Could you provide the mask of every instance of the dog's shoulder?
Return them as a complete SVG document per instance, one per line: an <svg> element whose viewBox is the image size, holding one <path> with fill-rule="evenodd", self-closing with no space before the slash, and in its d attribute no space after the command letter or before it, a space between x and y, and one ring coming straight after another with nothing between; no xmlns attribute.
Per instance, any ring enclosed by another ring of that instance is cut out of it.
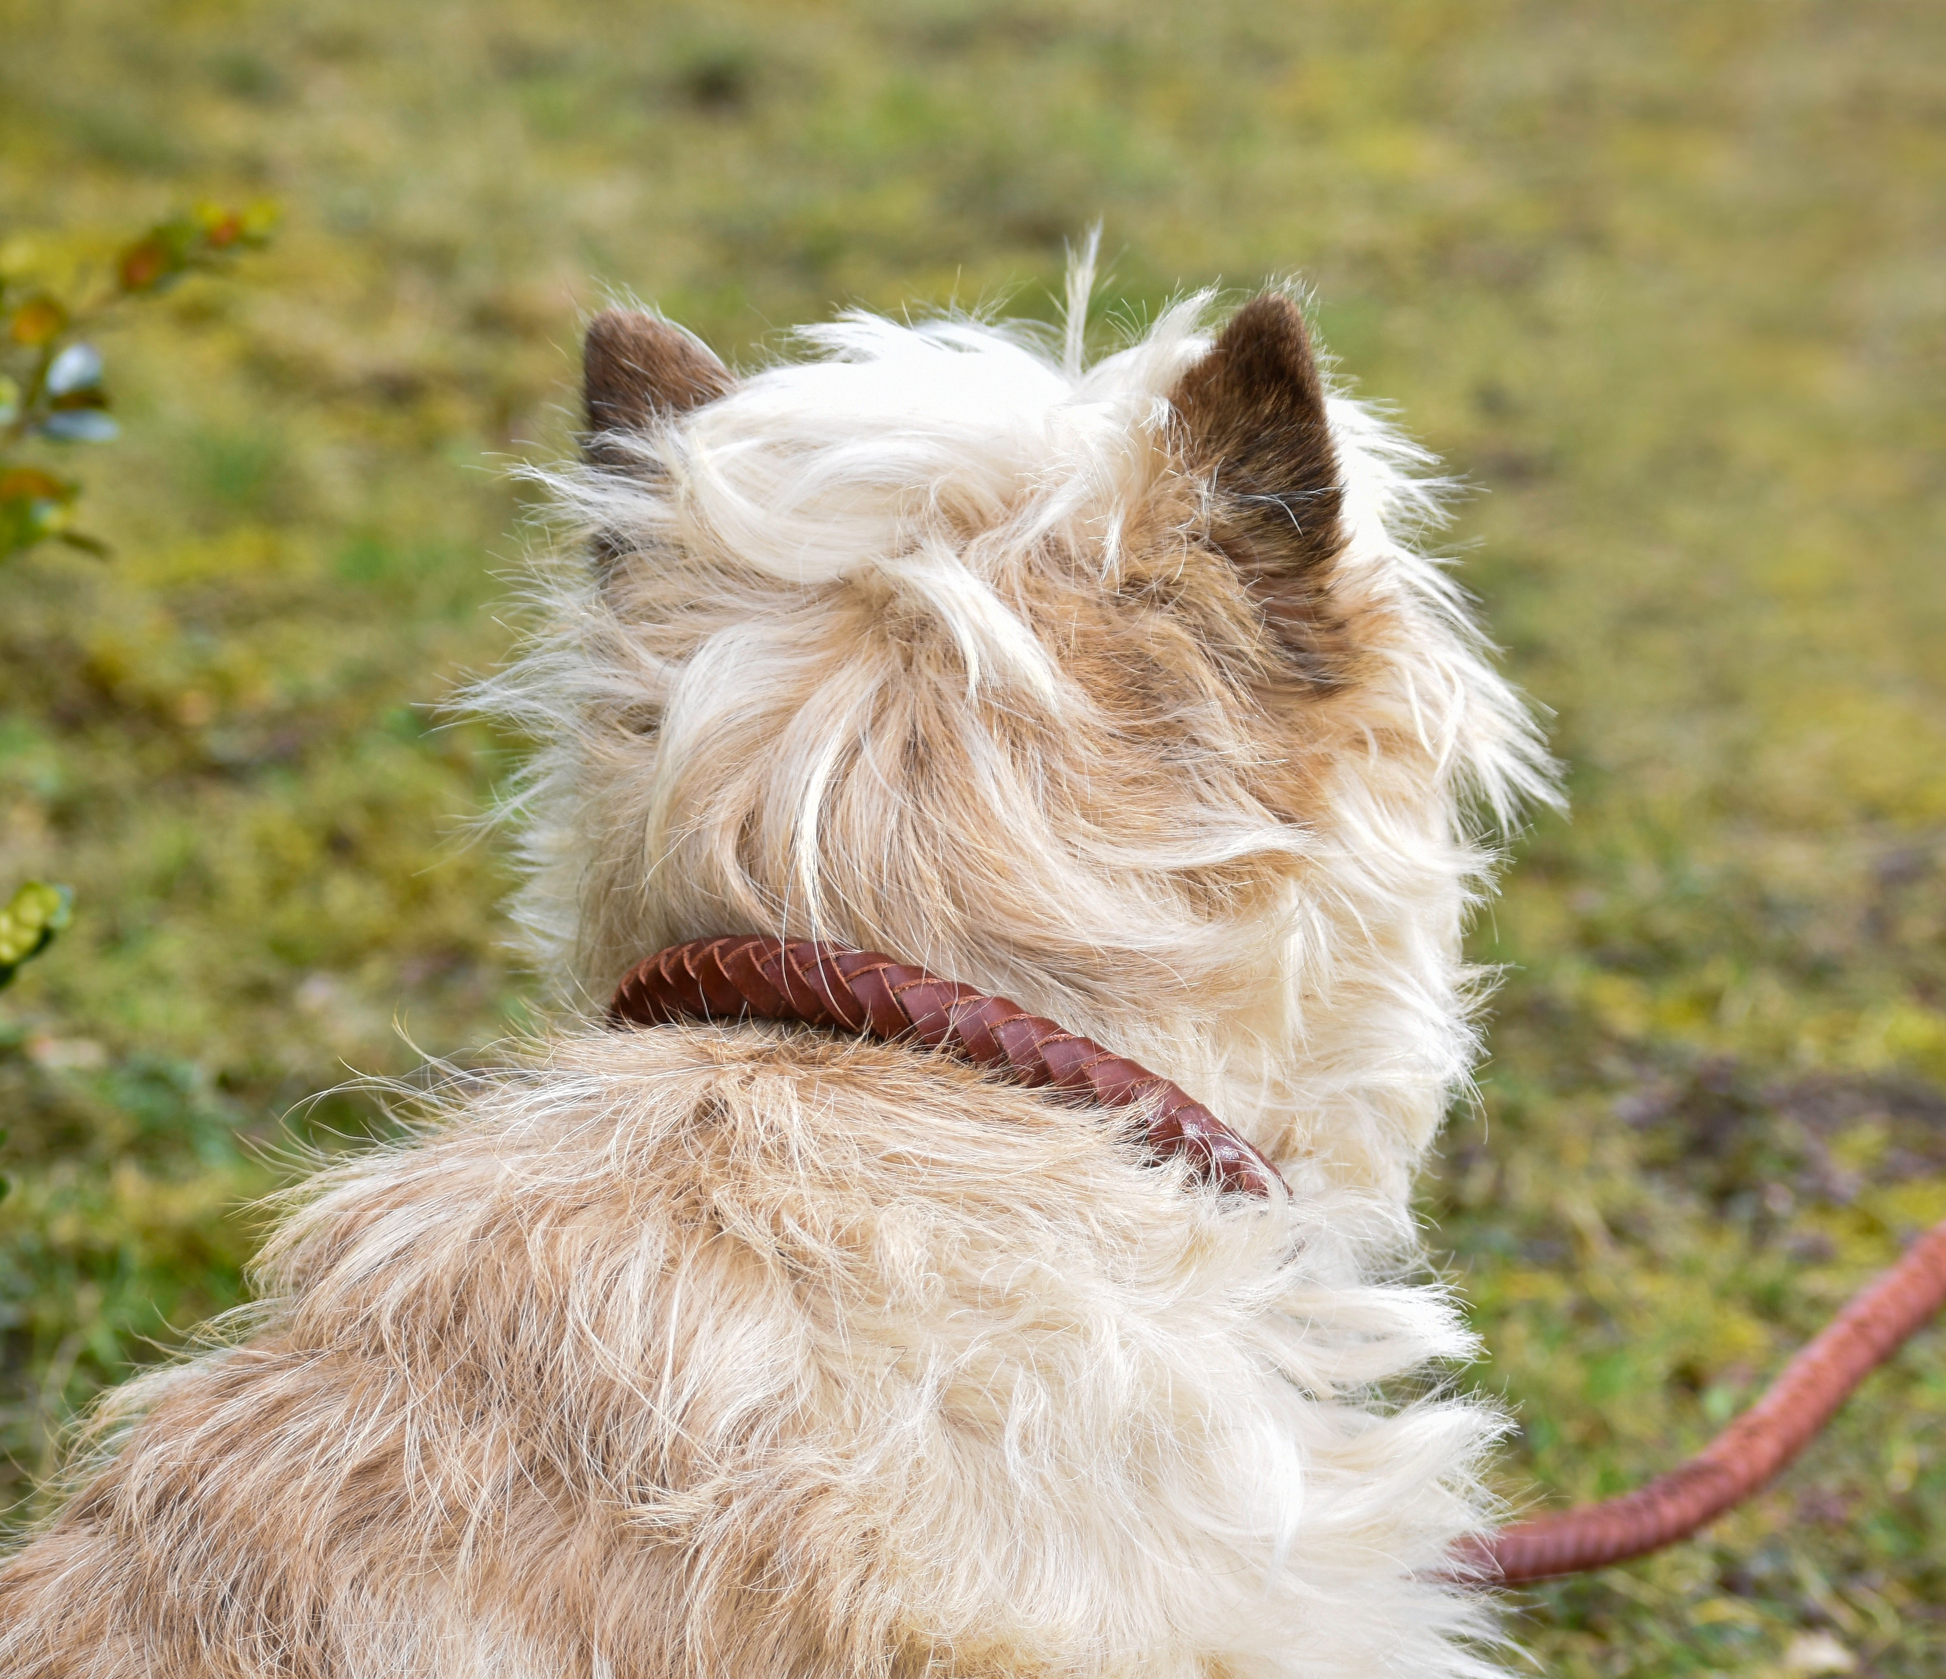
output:
<svg viewBox="0 0 1946 1679"><path fill-rule="evenodd" d="M265 1293L284 1301L299 1334L328 1335L396 1313L424 1326L460 1323L490 1309L512 1318L583 1310L596 1278L712 1271L822 1278L834 1286L897 1291L896 1272L978 1268L1001 1253L1085 1265L1089 1254L1180 1246L1212 1201L1187 1189L1185 1172L1149 1162L1135 1126L1050 1093L1008 1084L920 1045L837 1039L818 1032L739 1022L576 1033L557 1038L529 1064L456 1080L408 1142L360 1155L317 1176L266 1248L260 1270Z"/></svg>

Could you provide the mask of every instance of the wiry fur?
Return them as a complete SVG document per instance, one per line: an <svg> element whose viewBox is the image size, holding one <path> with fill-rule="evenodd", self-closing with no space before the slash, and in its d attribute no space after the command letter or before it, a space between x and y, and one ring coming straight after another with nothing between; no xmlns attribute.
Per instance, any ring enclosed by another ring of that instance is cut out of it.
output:
<svg viewBox="0 0 1946 1679"><path fill-rule="evenodd" d="M1436 1392L1378 1394L1469 1345L1443 1293L1413 1281L1406 1186L1472 1051L1457 934L1486 862L1461 807L1502 813L1544 784L1525 716L1479 657L1451 585L1399 538L1428 509L1408 450L1354 404L1300 391L1309 345L1281 299L1213 345L1199 297L1093 368L1044 355L1030 334L960 320L912 328L857 315L805 335L818 357L731 382L646 326L611 332L634 373L565 493L600 563L554 595L551 632L493 696L546 742L523 800L533 877L522 908L570 993L597 999L641 955L687 936L764 929L882 949L1015 999L1172 1076L1278 1159L1294 1192L1265 1205L1194 1189L1095 1118L918 1051L756 1026L564 1031L520 1068L450 1080L416 1141L341 1165L313 1183L260 1262L262 1302L234 1343L113 1395L71 1503L0 1576L0 1670L52 1679L595 1676L1446 1679L1483 1670L1481 1609L1441 1565L1484 1515L1474 1475L1493 1417ZM674 398L654 383L664 350L684 372ZM1281 460L1317 481L1280 494Z"/></svg>
<svg viewBox="0 0 1946 1679"><path fill-rule="evenodd" d="M1210 349L1201 296L1172 308L1140 342L1084 371L1051 364L1025 334L955 320L911 328L860 315L802 334L824 358L769 369L678 423L624 438L638 470L589 472L560 486L589 529L628 548L600 588L572 587L554 598L554 635L494 692L502 710L548 741L527 796L531 881L521 912L566 979L599 998L645 953L683 938L744 929L827 937L896 954L1019 1001L1170 1075L1283 1160L1330 1164L1398 1199L1473 1051L1456 945L1465 902L1487 859L1461 822L1469 796L1498 816L1541 789L1532 732L1515 698L1482 661L1450 580L1399 539L1437 507L1407 472L1421 457L1353 402L1331 401L1345 529L1330 588L1346 672L1326 686L1283 657L1236 563L1206 540L1229 488L1199 462L1168 395Z"/></svg>

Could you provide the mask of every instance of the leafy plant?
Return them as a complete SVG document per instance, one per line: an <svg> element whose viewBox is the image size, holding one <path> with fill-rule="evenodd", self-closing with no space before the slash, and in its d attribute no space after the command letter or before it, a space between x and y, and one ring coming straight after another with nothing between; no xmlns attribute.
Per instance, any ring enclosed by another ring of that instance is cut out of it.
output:
<svg viewBox="0 0 1946 1679"><path fill-rule="evenodd" d="M0 267L0 421L0 563L50 539L99 556L107 554L106 544L73 526L74 509L83 486L49 467L18 457L25 448L107 442L117 437L99 351L79 335L131 300L159 296L189 273L223 269L240 253L266 244L276 217L269 204L238 210L203 203L187 214L159 223L121 250L108 280L89 295L65 298L43 285L23 282ZM0 989L10 984L19 965L44 949L71 918L72 890L30 881L20 886L0 915Z"/></svg>
<svg viewBox="0 0 1946 1679"><path fill-rule="evenodd" d="M0 562L49 539L101 555L106 545L74 527L80 484L46 465L16 457L27 447L107 442L117 436L99 351L81 335L129 300L159 296L187 274L224 268L240 253L266 244L276 216L268 204L239 210L205 204L151 228L119 252L106 283L85 297L65 298L39 284L26 283L0 270L0 423Z"/></svg>

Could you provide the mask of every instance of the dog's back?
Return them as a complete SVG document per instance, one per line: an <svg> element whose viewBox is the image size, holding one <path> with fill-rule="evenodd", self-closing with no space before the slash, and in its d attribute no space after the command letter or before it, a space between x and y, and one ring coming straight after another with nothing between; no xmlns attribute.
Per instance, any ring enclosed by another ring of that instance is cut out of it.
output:
<svg viewBox="0 0 1946 1679"><path fill-rule="evenodd" d="M590 467L565 490L585 515L596 562L499 699L550 739L529 792L530 918L568 985L595 996L661 943L755 928L885 949L1017 999L1173 1076L1279 1161L1293 1193L1258 1202L1198 1187L1099 1120L925 1052L758 1025L564 1031L516 1069L453 1079L416 1140L326 1173L271 1242L247 1335L113 1396L67 1508L0 1576L0 1668L39 1676L718 1675L1454 1675L1473 1670L1479 1608L1441 1569L1482 1516L1472 1477L1492 1418L1456 1401L1377 1405L1373 1387L1467 1346L1439 1292L1393 1281L1412 1254L1405 1185L1470 1050L1456 936L1483 859L1460 825L1463 796L1503 804L1536 786L1533 745L1513 699L1477 659L1445 585L1386 528L1410 497L1395 444L1322 387L1296 307L1277 295L1247 306L1212 346L1191 303L1090 372L994 328L850 322L819 335L828 358L736 380L692 340L648 316L603 316L589 340Z"/></svg>

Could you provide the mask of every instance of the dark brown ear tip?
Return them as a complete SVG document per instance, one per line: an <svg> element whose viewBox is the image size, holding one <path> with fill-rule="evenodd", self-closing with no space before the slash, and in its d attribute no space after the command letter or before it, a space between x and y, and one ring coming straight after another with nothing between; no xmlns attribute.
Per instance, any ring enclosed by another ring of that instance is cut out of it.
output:
<svg viewBox="0 0 1946 1679"><path fill-rule="evenodd" d="M1244 305L1225 327L1215 347L1229 380L1245 382L1266 393L1281 388L1306 406L1321 406L1324 393L1312 339L1303 311L1296 301L1281 292L1262 293Z"/></svg>
<svg viewBox="0 0 1946 1679"><path fill-rule="evenodd" d="M1267 336L1296 337L1309 344L1309 334L1302 307L1285 292L1270 291L1257 294L1237 310L1225 327L1223 338Z"/></svg>
<svg viewBox="0 0 1946 1679"><path fill-rule="evenodd" d="M634 330L640 324L654 321L655 317L644 311L612 306L596 313L588 323L584 337L591 341L605 341Z"/></svg>
<svg viewBox="0 0 1946 1679"><path fill-rule="evenodd" d="M583 380L587 427L593 433L646 429L657 418L686 412L724 394L733 382L727 368L700 340L663 319L642 311L614 308L600 312L589 322L584 339Z"/></svg>

